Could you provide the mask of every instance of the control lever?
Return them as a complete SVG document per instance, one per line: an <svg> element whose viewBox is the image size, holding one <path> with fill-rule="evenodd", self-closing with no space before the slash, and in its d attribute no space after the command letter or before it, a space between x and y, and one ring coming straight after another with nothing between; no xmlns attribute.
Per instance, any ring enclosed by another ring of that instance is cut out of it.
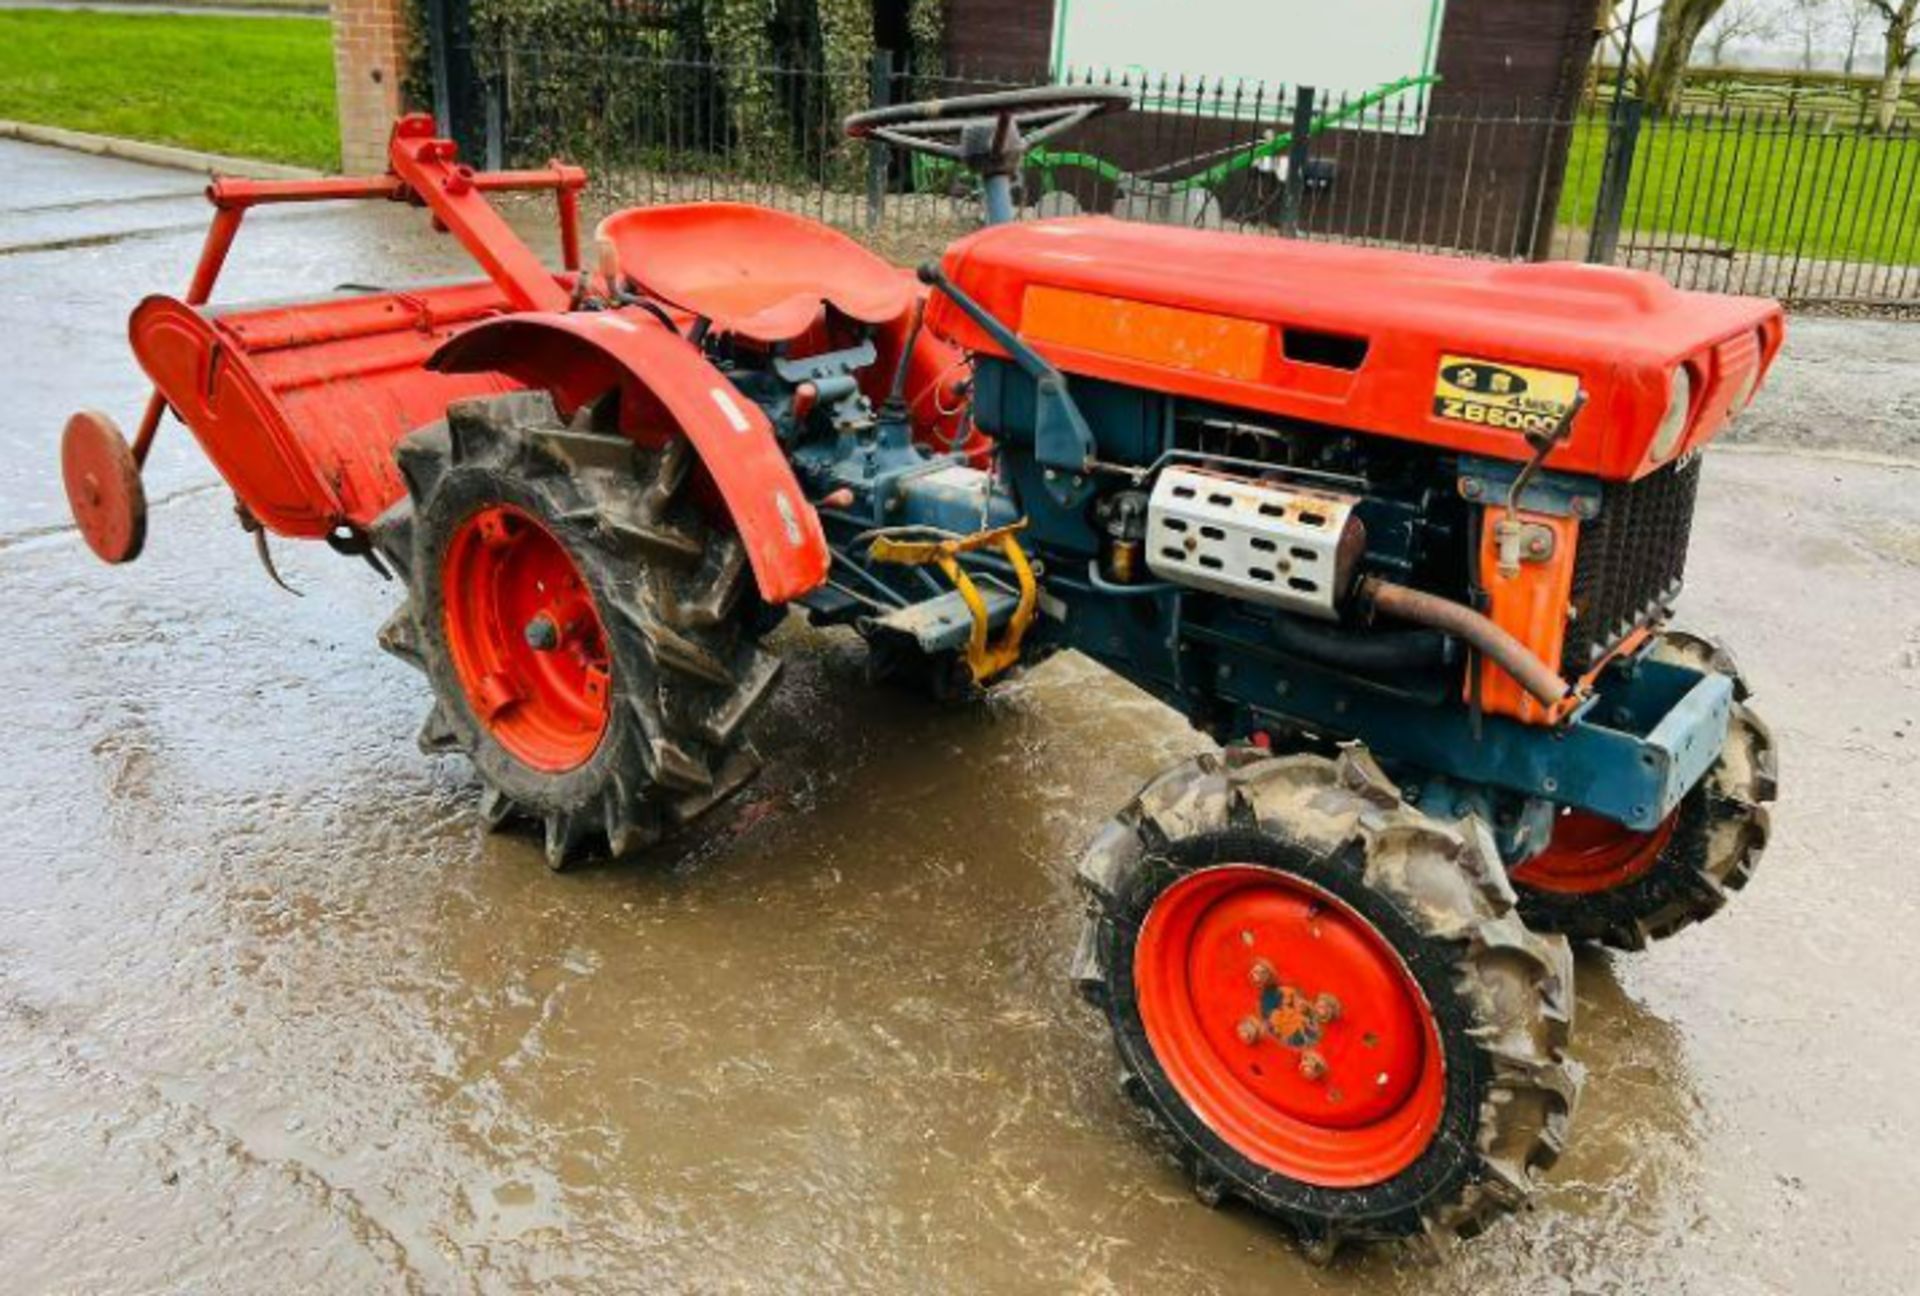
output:
<svg viewBox="0 0 1920 1296"><path fill-rule="evenodd" d="M1575 421L1588 402L1586 390L1582 387L1576 393L1559 422L1549 430L1527 432L1526 439L1536 453L1515 477L1508 492L1503 519L1496 524L1494 532L1498 558L1498 571L1502 578L1512 580L1519 575L1527 527L1519 518L1520 503L1526 488L1552 452L1569 438Z"/></svg>

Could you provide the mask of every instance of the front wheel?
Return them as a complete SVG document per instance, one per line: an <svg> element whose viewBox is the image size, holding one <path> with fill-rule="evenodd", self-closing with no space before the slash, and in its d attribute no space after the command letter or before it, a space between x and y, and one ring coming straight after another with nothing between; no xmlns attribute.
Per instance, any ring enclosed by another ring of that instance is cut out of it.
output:
<svg viewBox="0 0 1920 1296"><path fill-rule="evenodd" d="M1733 679L1735 695L1725 747L1714 766L1660 827L1638 833L1596 816L1570 811L1561 813L1547 849L1513 869L1512 878L1525 919L1535 928L1624 950L1636 950L1718 913L1732 892L1745 888L1769 840L1770 807L1777 794L1776 755L1771 732L1749 702L1749 689L1730 655L1712 640L1668 630L1651 650L1656 659Z"/></svg>
<svg viewBox="0 0 1920 1296"><path fill-rule="evenodd" d="M1156 779L1101 833L1079 868L1091 905L1074 967L1079 989L1106 1014L1121 1061L1123 1088L1172 1139L1204 1201L1235 1198L1290 1225L1314 1252L1329 1256L1343 1241L1472 1234L1525 1202L1564 1146L1579 1079L1564 1054L1573 1010L1573 971L1567 944L1525 928L1485 831L1440 824L1408 806L1371 760L1356 748L1329 760L1318 756L1198 758Z"/></svg>

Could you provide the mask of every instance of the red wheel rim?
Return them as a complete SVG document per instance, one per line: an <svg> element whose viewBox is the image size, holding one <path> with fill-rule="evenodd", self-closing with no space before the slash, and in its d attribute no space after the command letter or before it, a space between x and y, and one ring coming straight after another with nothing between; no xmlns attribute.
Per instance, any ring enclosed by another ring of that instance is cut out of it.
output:
<svg viewBox="0 0 1920 1296"><path fill-rule="evenodd" d="M442 584L446 632L453 664L473 713L501 746L525 765L546 772L565 772L589 761L607 729L611 705L611 666L603 624L578 568L560 541L524 510L504 505L481 509L461 523L445 554Z"/></svg>
<svg viewBox="0 0 1920 1296"><path fill-rule="evenodd" d="M1513 881L1537 891L1571 895L1591 895L1630 884L1650 871L1669 843L1677 825L1678 811L1652 832L1636 832L1608 819L1570 810L1559 817L1548 849L1522 864L1512 875Z"/></svg>
<svg viewBox="0 0 1920 1296"><path fill-rule="evenodd" d="M1155 1055L1179 1096L1226 1144L1264 1168L1321 1188L1356 1188L1385 1182L1415 1162L1435 1138L1445 1106L1445 1063L1432 1010L1407 967L1376 927L1345 903L1303 879L1255 865L1233 864L1197 871L1169 887L1155 902L1140 929L1133 974L1142 1023Z"/></svg>

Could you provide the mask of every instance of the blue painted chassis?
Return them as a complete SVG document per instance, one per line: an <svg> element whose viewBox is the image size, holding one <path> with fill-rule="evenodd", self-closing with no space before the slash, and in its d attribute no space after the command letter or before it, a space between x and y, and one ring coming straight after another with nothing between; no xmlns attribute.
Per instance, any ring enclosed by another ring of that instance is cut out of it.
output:
<svg viewBox="0 0 1920 1296"><path fill-rule="evenodd" d="M1272 610L1163 585L1117 589L1098 578L1101 541L1084 505L1101 465L1141 468L1161 460L1172 448L1173 403L1160 394L1089 383L1067 384L1031 365L983 359L976 373L975 420L1000 448L999 470L990 494L969 496L942 482L958 456L933 456L912 444L903 421L883 419L872 429L831 439L795 440L793 462L815 498L849 487L854 503L821 514L836 556L834 584L806 601L821 621L874 621L893 609L918 608L947 594L927 570L872 564L865 557L864 536L881 527L923 526L961 534L1026 517L1026 542L1042 579L1044 614L1027 638L1032 660L1064 647L1079 650L1227 739L1278 729L1362 741L1391 767L1453 785L1585 810L1645 832L1661 824L1715 763L1725 743L1734 693L1729 679L1641 656L1613 663L1572 718L1552 728L1475 714L1458 690L1405 689L1313 664L1280 650L1271 632ZM915 625L939 624L957 648L965 623L944 615L914 617ZM982 555L967 561L988 585L1007 576L998 560ZM1083 456L1075 443L1082 428L1092 449Z"/></svg>

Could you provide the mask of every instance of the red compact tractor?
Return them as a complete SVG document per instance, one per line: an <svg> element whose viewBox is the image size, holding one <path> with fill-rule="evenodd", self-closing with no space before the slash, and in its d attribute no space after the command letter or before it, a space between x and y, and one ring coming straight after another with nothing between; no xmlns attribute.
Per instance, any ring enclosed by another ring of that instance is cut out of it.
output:
<svg viewBox="0 0 1920 1296"><path fill-rule="evenodd" d="M424 673L434 696L421 745L472 761L487 824L540 826L549 863L642 850L742 787L757 767L747 725L780 671L764 637L791 607L865 637L878 670L963 695L1069 647L1153 693L1223 745L1154 779L1102 829L1077 867L1088 905L1071 975L1112 1028L1126 1090L1178 1151L1204 1200L1236 1199L1281 1220L1322 1253L1346 1240L1471 1233L1525 1201L1567 1140L1579 1076L1564 1055L1575 1001L1568 937L1634 950L1712 914L1747 880L1767 840L1775 752L1731 659L1709 641L1671 630L1706 446L1749 402L1783 342L1783 314L1770 302L1683 294L1647 274L1579 266L1491 264L1088 218L1014 221L1010 192L1027 148L1125 103L1114 91L1054 87L876 110L848 130L970 168L985 194L986 226L911 275L821 225L770 210L716 202L622 211L600 224L589 269L573 229L579 170L474 174L419 116L396 125L389 174L370 179L212 184L213 230L186 298L148 297L131 316L131 345L158 390L131 448L103 415L75 415L62 445L66 482L83 534L108 561L134 557L145 530L138 465L167 409L199 438L256 535L320 540L397 578L406 595L380 643ZM421 205L473 255L484 279L250 307L206 306L219 267L250 205L374 197ZM530 188L558 195L565 266L544 266L487 203L487 193Z"/></svg>

